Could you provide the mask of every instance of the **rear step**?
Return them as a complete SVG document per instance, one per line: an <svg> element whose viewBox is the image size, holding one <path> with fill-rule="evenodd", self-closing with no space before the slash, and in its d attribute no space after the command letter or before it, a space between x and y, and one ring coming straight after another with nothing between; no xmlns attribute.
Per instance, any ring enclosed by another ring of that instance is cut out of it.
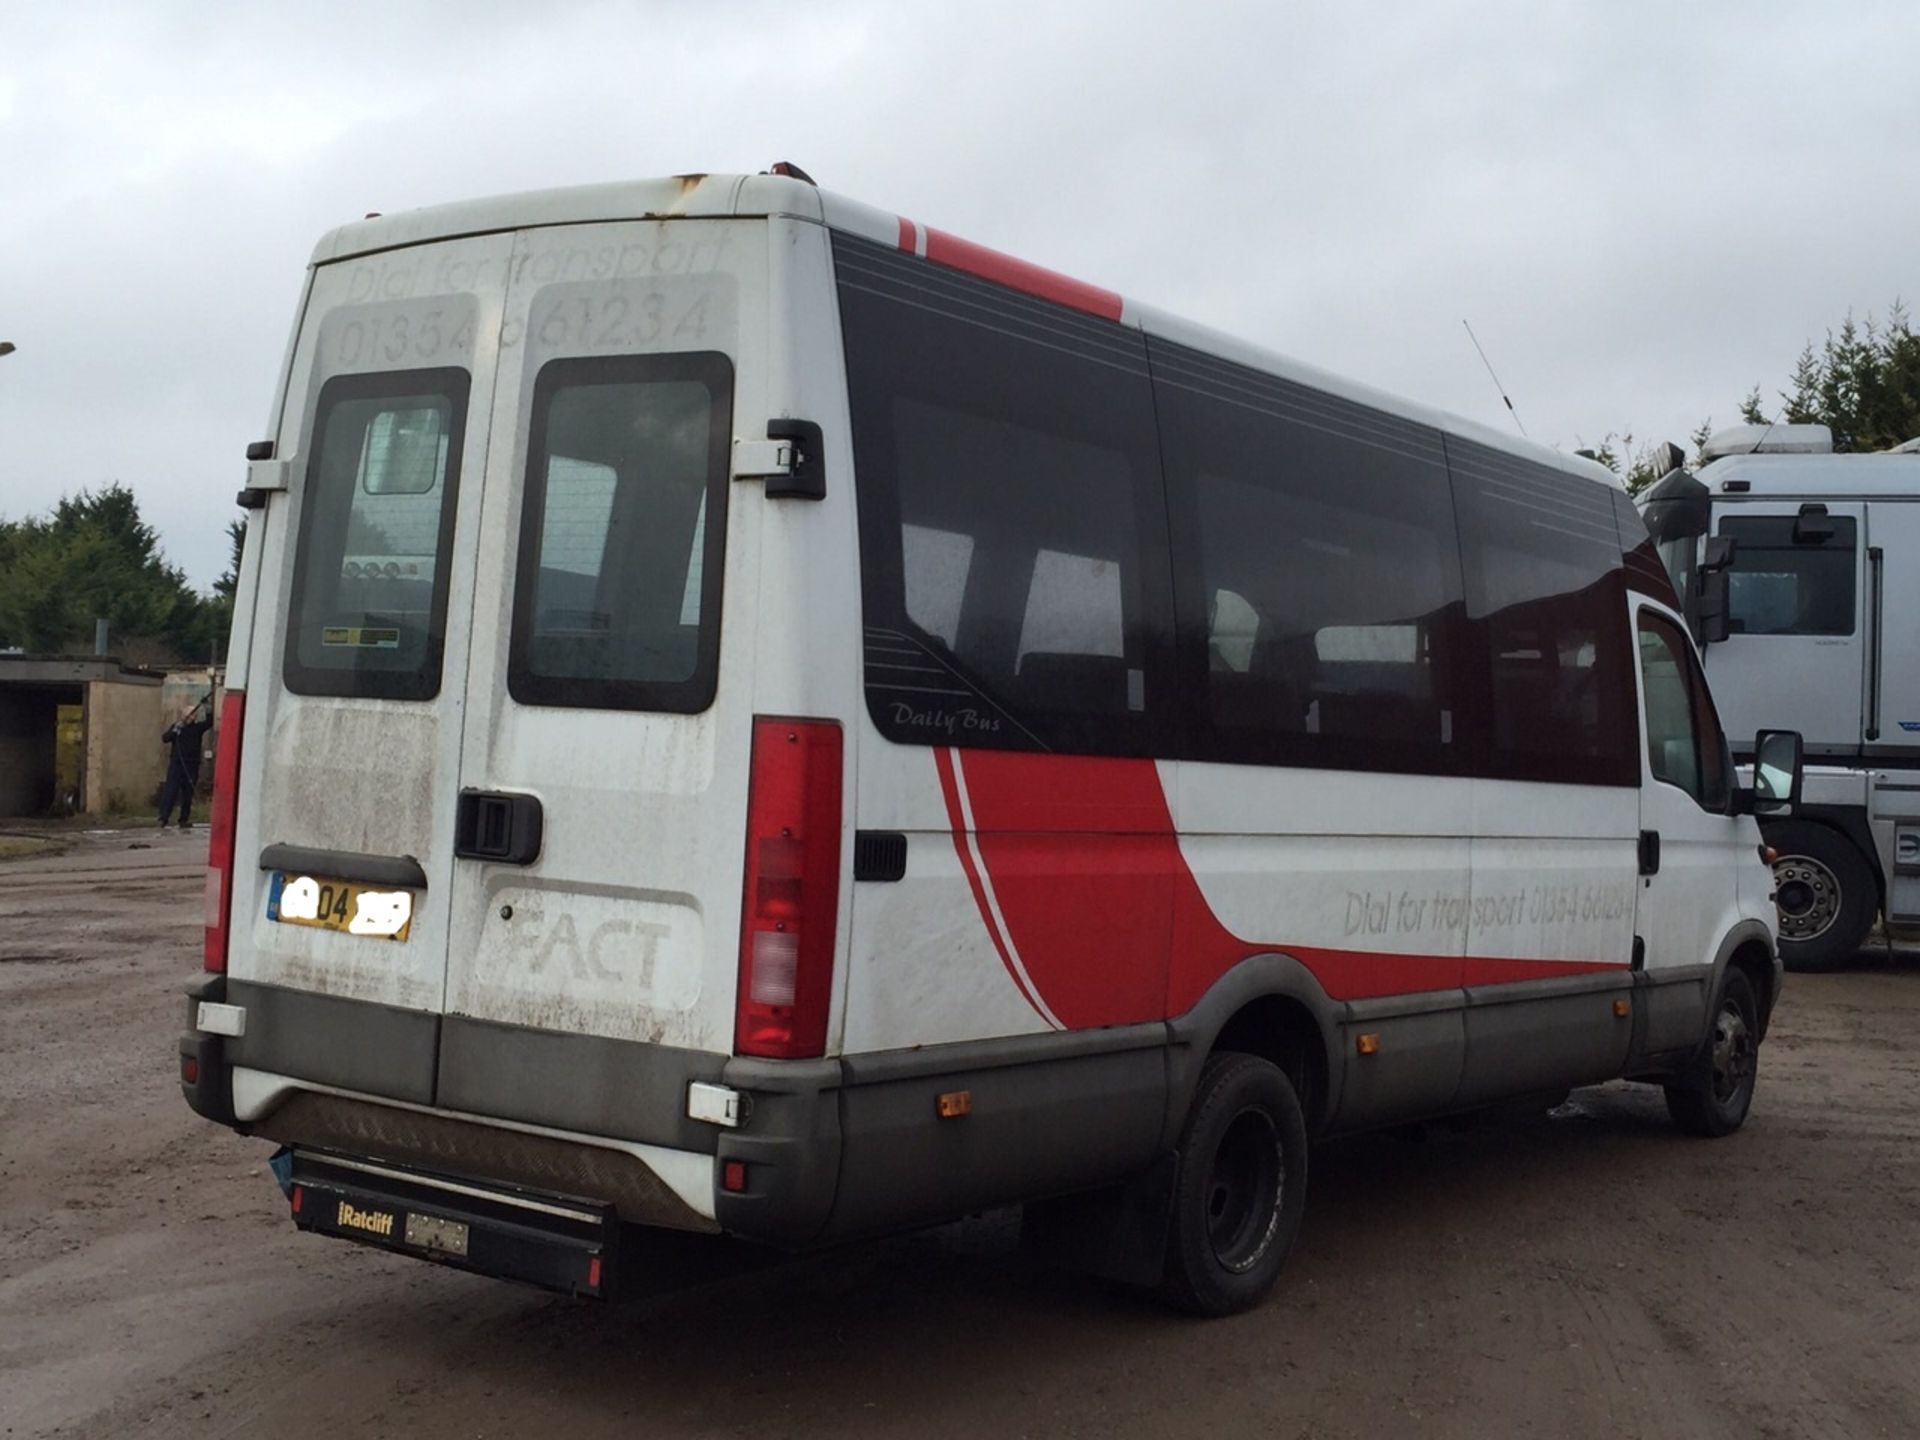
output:
<svg viewBox="0 0 1920 1440"><path fill-rule="evenodd" d="M566 1294L606 1300L612 1292L619 1227L612 1207L590 1201L485 1185L399 1169L347 1156L295 1149L291 1161L291 1210L297 1228L331 1235L492 1276L518 1280Z"/></svg>

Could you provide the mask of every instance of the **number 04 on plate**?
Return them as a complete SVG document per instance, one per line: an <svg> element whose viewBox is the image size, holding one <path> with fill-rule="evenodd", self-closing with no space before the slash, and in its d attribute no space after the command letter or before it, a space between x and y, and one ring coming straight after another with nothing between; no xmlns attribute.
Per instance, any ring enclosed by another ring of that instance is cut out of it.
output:
<svg viewBox="0 0 1920 1440"><path fill-rule="evenodd" d="M354 935L405 941L409 935L413 896L407 889L391 890L321 877L276 871L271 876L266 915L269 921L320 928Z"/></svg>

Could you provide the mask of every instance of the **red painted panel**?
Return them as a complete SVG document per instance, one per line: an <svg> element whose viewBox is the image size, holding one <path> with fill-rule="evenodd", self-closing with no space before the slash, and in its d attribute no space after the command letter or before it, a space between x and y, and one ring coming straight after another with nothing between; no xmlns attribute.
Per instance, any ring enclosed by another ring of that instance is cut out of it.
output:
<svg viewBox="0 0 1920 1440"><path fill-rule="evenodd" d="M928 227L926 259L998 283L1027 294L1114 321L1121 319L1123 302L1120 295Z"/></svg>
<svg viewBox="0 0 1920 1440"><path fill-rule="evenodd" d="M1161 1017L1165 1002L1173 881L1164 837L1151 835L982 833L976 839L1015 950L1046 1005L1066 1028L1079 1030Z"/></svg>
<svg viewBox="0 0 1920 1440"><path fill-rule="evenodd" d="M913 221L904 217L899 217L899 228L898 248L909 253L914 253L917 248L917 226Z"/></svg>
<svg viewBox="0 0 1920 1440"><path fill-rule="evenodd" d="M963 769L977 831L1055 832L1064 834L1121 833L1173 836L1173 823L1154 761L1143 759L1061 756L1039 753L976 750L954 752Z"/></svg>
<svg viewBox="0 0 1920 1440"><path fill-rule="evenodd" d="M1247 940L1232 933L1216 917L1182 855L1156 767L1151 760L1068 757L1008 752L938 750L936 762L962 862L995 947L1030 1004L1035 999L1018 972L1023 967L1045 1005L1069 1029L1121 1024L1183 1014L1231 967L1250 955L1280 951L1301 961L1334 1000L1371 998L1626 968L1612 962L1515 959L1403 954L1302 946L1279 940ZM966 842L959 787L965 788L985 877L979 876ZM1007 926L1002 937L987 902L989 885Z"/></svg>

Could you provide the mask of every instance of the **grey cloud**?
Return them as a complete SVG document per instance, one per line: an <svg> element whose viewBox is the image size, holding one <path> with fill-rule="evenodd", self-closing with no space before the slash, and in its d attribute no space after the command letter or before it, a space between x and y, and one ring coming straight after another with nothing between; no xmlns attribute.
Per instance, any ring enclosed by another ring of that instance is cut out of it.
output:
<svg viewBox="0 0 1920 1440"><path fill-rule="evenodd" d="M1378 385L1491 422L1508 423L1459 325L1471 318L1535 437L1569 446L1623 426L1679 438L1709 412L1724 420L1750 383L1778 384L1802 342L1842 314L1913 292L1917 197L1902 176L1917 92L1900 69L1920 38L1920 18L1904 5L1304 5L1026 4L614 5L333 6L317 12L179 5L8 13L0 58L0 331L22 349L0 363L0 514L39 510L65 490L118 478L134 486L174 557L203 586L219 571L241 448L262 426L305 258L319 233L348 218L480 194L691 169L753 169L790 157L835 188Z"/></svg>

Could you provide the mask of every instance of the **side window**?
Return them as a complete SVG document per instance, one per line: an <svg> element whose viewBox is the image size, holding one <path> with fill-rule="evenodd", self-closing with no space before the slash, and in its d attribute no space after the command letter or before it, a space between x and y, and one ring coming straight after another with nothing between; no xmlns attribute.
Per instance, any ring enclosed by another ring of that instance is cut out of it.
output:
<svg viewBox="0 0 1920 1440"><path fill-rule="evenodd" d="M1162 342L1150 341L1174 525L1176 590L1182 598L1181 663L1192 689L1192 749L1205 760L1446 773L1465 765L1455 741L1461 596L1457 539L1439 434L1351 402Z"/></svg>
<svg viewBox="0 0 1920 1440"><path fill-rule="evenodd" d="M1681 788L1708 810L1722 811L1728 802L1730 779L1727 748L1711 700L1690 645L1675 624L1650 612L1641 612L1637 629L1644 695L1648 764L1654 779Z"/></svg>
<svg viewBox="0 0 1920 1440"><path fill-rule="evenodd" d="M868 709L879 730L893 740L1104 754L1151 754L1156 747L1167 606L1164 503L1143 341L1135 333L837 235L835 244L857 468Z"/></svg>
<svg viewBox="0 0 1920 1440"><path fill-rule="evenodd" d="M322 387L316 406L310 460L303 482L284 664L285 684L293 693L412 700L432 698L440 688L451 545L469 379L464 370L441 369L334 377Z"/></svg>
<svg viewBox="0 0 1920 1440"><path fill-rule="evenodd" d="M509 656L509 692L524 704L694 712L711 703L717 671L725 480L730 434L731 365L723 355L701 354L555 360L542 367L535 386Z"/></svg>
<svg viewBox="0 0 1920 1440"><path fill-rule="evenodd" d="M1857 526L1853 516L1830 517L1831 534L1823 539L1808 539L1794 516L1727 516L1721 519L1719 533L1736 541L1735 555L1729 573L1729 630L1734 633L1777 635L1842 636L1855 632L1857 555Z"/></svg>
<svg viewBox="0 0 1920 1440"><path fill-rule="evenodd" d="M1489 732L1485 772L1500 778L1625 785L1638 783L1638 765L1633 753L1633 682L1626 642L1627 629L1620 532L1607 486L1468 441L1448 437L1447 451L1461 527L1468 612L1486 657Z"/></svg>

